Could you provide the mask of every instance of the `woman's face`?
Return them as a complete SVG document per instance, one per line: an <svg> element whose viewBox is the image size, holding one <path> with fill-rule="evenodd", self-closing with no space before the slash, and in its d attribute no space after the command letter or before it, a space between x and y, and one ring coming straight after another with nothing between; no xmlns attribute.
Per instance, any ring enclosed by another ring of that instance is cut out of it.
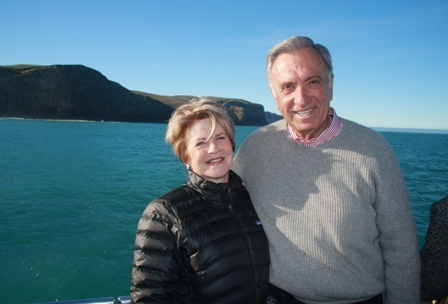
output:
<svg viewBox="0 0 448 304"><path fill-rule="evenodd" d="M194 121L186 133L187 162L195 173L207 180L217 183L227 183L228 181L229 171L233 162L233 152L232 145L224 129L221 125L217 124L214 132L208 141L207 140L211 132L211 123L209 118Z"/></svg>

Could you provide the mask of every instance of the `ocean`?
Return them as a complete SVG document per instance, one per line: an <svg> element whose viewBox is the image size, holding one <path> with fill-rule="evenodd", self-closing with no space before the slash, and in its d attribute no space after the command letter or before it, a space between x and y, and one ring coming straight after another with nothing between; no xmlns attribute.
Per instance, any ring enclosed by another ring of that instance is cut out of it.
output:
<svg viewBox="0 0 448 304"><path fill-rule="evenodd" d="M146 205L153 199L186 181L186 171L164 140L166 124L110 123L92 122L25 120L2 119L0 123L0 204L1 211L0 232L0 303L30 303L128 295L129 291L135 233L138 220ZM429 209L432 203L448 195L448 132L425 133L395 130L379 130L395 150L405 177L410 195L412 208L418 231L420 244L423 244L429 220ZM237 146L258 127L237 126Z"/></svg>

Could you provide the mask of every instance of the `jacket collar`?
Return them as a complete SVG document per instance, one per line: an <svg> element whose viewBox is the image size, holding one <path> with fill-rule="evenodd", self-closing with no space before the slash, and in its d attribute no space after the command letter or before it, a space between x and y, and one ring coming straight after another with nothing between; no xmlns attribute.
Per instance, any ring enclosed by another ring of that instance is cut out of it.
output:
<svg viewBox="0 0 448 304"><path fill-rule="evenodd" d="M212 203L219 205L226 205L230 204L230 198L233 198L233 196L237 194L242 185L242 179L230 169L229 174L229 183L216 183L206 180L198 175L192 171L188 171L188 180L187 185L200 193L204 198ZM229 196L229 187L230 189L230 197Z"/></svg>

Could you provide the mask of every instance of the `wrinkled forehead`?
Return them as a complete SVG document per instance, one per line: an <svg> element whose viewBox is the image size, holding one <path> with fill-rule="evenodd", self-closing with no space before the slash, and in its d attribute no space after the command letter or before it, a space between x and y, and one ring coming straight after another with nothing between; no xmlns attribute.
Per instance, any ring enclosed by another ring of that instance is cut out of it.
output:
<svg viewBox="0 0 448 304"><path fill-rule="evenodd" d="M273 82L277 85L292 82L303 82L313 78L318 77L325 80L329 79L330 74L324 62L320 57L320 56L311 52L298 52L294 53L286 53L279 56L273 65L272 74Z"/></svg>
<svg viewBox="0 0 448 304"><path fill-rule="evenodd" d="M273 71L286 70L302 70L306 69L321 72L328 72L328 70L323 59L320 56L317 51L311 48L307 48L291 53L283 53L278 56L274 63L272 67Z"/></svg>

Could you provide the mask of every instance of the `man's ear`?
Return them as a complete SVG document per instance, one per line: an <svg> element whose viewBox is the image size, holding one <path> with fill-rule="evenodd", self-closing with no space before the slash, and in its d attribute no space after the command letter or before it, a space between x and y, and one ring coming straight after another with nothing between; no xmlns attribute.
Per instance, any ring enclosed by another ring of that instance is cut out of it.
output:
<svg viewBox="0 0 448 304"><path fill-rule="evenodd" d="M333 86L334 78L334 74L330 74L329 79L329 100L330 102L333 98Z"/></svg>

